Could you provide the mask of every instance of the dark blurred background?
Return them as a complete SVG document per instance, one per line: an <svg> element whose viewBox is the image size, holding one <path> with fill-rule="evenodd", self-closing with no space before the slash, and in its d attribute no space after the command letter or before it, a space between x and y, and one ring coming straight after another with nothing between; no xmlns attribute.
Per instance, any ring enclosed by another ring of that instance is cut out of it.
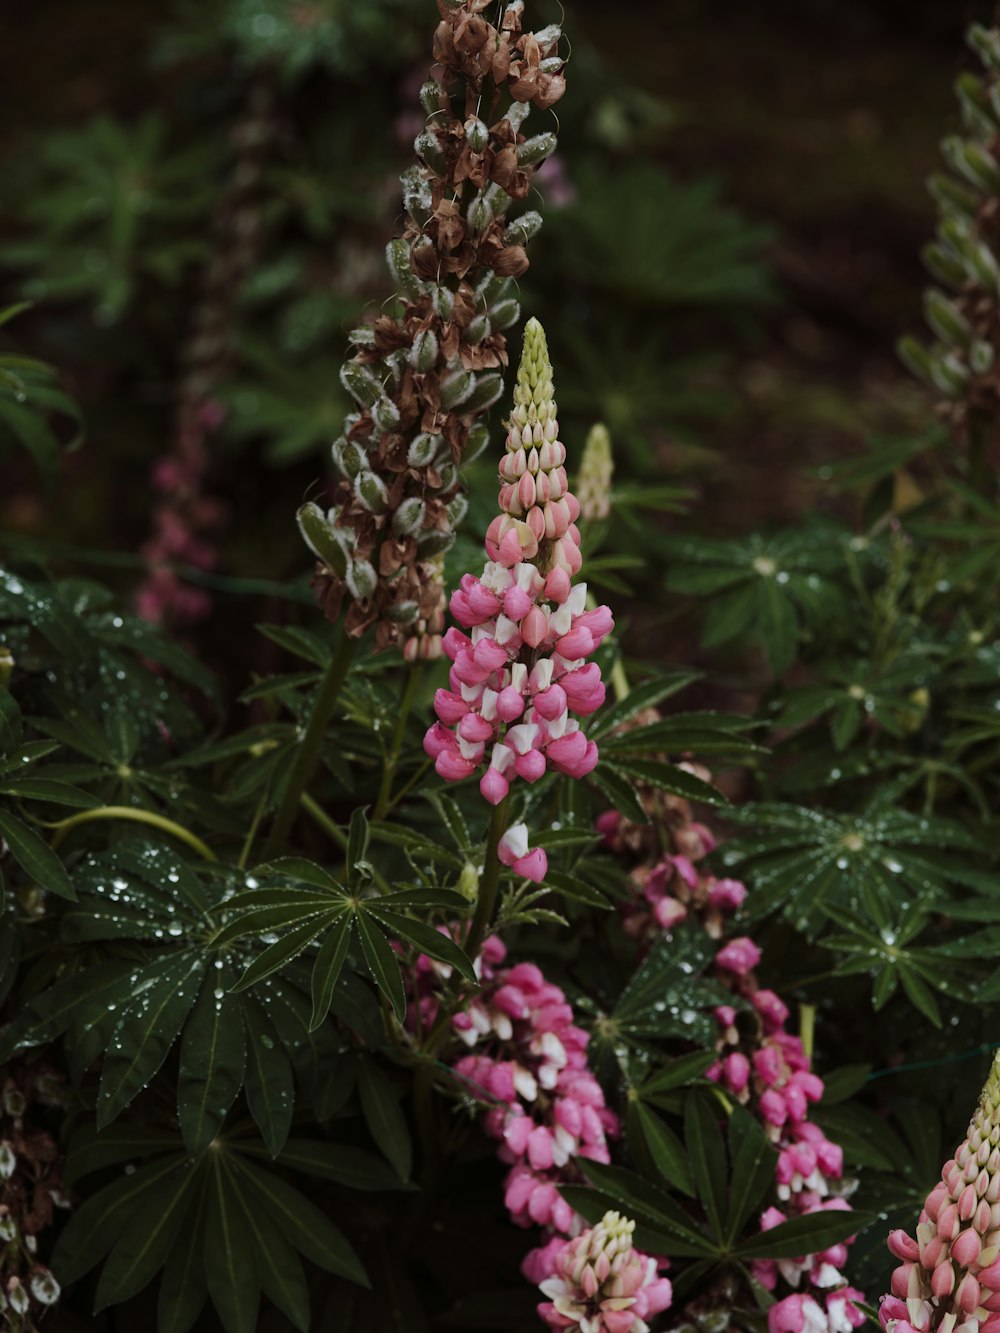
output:
<svg viewBox="0 0 1000 1333"><path fill-rule="evenodd" d="M410 162L436 9L431 0L180 0L39 0L10 20L0 52L0 303L34 302L5 328L23 351L53 362L82 407L88 433L55 480L45 477L47 441L0 441L0 524L11 543L45 539L55 560L79 559L132 596L158 519L157 461L176 453L179 399L192 366L208 374L216 413L207 432L205 551L178 550L179 579L238 616L257 617L268 584L300 575L304 563L291 515L328 472L327 447L347 406L337 378L347 330L390 294L381 251L399 216L398 173ZM952 83L970 63L962 32L990 6L956 1L799 0L796 4L565 0L564 26L572 50L566 98L555 109L561 146L539 178L546 222L521 285L522 307L547 322L566 438L571 451L598 417L612 428L620 480L679 482L697 498L668 524L726 536L776 524L829 504L820 469L871 440L924 429L932 405L895 359L895 337L920 323L921 251L934 223L924 179L937 165L937 141L958 123ZM210 276L237 246L244 262L228 289ZM533 24L559 18L560 6L528 0ZM638 555L655 557L655 534L635 532ZM74 431L54 413L49 432L64 443Z"/></svg>

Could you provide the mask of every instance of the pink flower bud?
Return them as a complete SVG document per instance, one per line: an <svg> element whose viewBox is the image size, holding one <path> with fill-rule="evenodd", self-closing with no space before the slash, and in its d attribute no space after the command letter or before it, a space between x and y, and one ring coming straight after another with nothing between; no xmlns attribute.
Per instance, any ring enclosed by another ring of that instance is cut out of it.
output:
<svg viewBox="0 0 1000 1333"><path fill-rule="evenodd" d="M666 896L654 905L653 913L660 927L665 931L670 931L673 927L686 918L687 914L687 908L677 900L669 896Z"/></svg>
<svg viewBox="0 0 1000 1333"><path fill-rule="evenodd" d="M546 764L545 755L539 749L531 749L522 754L517 755L514 766L519 776L531 784L543 776L546 770Z"/></svg>
<svg viewBox="0 0 1000 1333"><path fill-rule="evenodd" d="M970 1228L963 1231L954 1240L951 1247L951 1257L960 1267L969 1268L978 1262L981 1251L981 1239L974 1229Z"/></svg>
<svg viewBox="0 0 1000 1333"><path fill-rule="evenodd" d="M424 751L430 757L435 759L445 750L457 751L457 743L453 735L440 724L436 723L429 728L425 734L423 744Z"/></svg>
<svg viewBox="0 0 1000 1333"><path fill-rule="evenodd" d="M582 626L589 630L593 638L595 646L599 645L614 628L614 620L610 609L606 606L602 605L591 611L585 613L578 618L574 627Z"/></svg>
<svg viewBox="0 0 1000 1333"><path fill-rule="evenodd" d="M556 642L555 649L566 661L571 661L586 657L593 651L595 645L593 635L585 626L578 624Z"/></svg>
<svg viewBox="0 0 1000 1333"><path fill-rule="evenodd" d="M954 1297L954 1306L968 1314L974 1313L980 1302L980 1288L977 1279L971 1274L966 1274L957 1287Z"/></svg>
<svg viewBox="0 0 1000 1333"><path fill-rule="evenodd" d="M954 1289L955 1283L955 1277L953 1265L946 1259L937 1265L931 1276L930 1284L933 1295L940 1299L950 1295Z"/></svg>
<svg viewBox="0 0 1000 1333"><path fill-rule="evenodd" d="M566 693L560 685L555 684L533 696L533 704L537 713L547 721L551 721L559 717L566 712L568 702Z"/></svg>
<svg viewBox="0 0 1000 1333"><path fill-rule="evenodd" d="M583 760L587 751L587 741L582 732L576 731L550 742L546 748L546 757L551 764L561 771L571 775L573 768Z"/></svg>
<svg viewBox="0 0 1000 1333"><path fill-rule="evenodd" d="M442 750L435 759L435 770L445 781L460 781L470 776L477 766L475 761L465 759L456 751Z"/></svg>
<svg viewBox="0 0 1000 1333"><path fill-rule="evenodd" d="M730 1091L737 1095L743 1092L748 1084L750 1076L750 1066L746 1056L739 1052L735 1052L723 1059L723 1078Z"/></svg>
<svg viewBox="0 0 1000 1333"><path fill-rule="evenodd" d="M474 659L478 667L485 670L488 675L508 663L508 654L504 648L492 638L482 638L475 645L473 652Z"/></svg>
<svg viewBox="0 0 1000 1333"><path fill-rule="evenodd" d="M524 710L524 698L520 691L513 686L507 686L500 693L497 700L497 714L505 722L511 722L522 714Z"/></svg>
<svg viewBox="0 0 1000 1333"><path fill-rule="evenodd" d="M709 890L709 901L712 906L722 911L733 911L739 908L746 897L747 891L745 885L738 881L731 879L721 879L713 882Z"/></svg>
<svg viewBox="0 0 1000 1333"><path fill-rule="evenodd" d="M716 957L717 964L722 968L744 978L760 962L761 952L758 946L748 937L736 937L720 950Z"/></svg>
<svg viewBox="0 0 1000 1333"><path fill-rule="evenodd" d="M521 620L532 608L534 600L529 592L514 583L505 592L503 596L503 611L508 618L516 622Z"/></svg>
<svg viewBox="0 0 1000 1333"><path fill-rule="evenodd" d="M572 586L569 575L565 569L557 567L551 570L546 577L544 588L544 593L547 598L558 605L564 603L569 595Z"/></svg>
<svg viewBox="0 0 1000 1333"><path fill-rule="evenodd" d="M480 791L484 799L492 805L497 806L509 794L509 783L506 777L497 769L491 766L486 771L480 780Z"/></svg>
<svg viewBox="0 0 1000 1333"><path fill-rule="evenodd" d="M535 848L527 855L518 859L513 865L513 869L523 878L535 883L543 883L547 872L547 856L543 849Z"/></svg>
<svg viewBox="0 0 1000 1333"><path fill-rule="evenodd" d="M482 742L492 738L494 731L494 725L481 716L481 714L469 711L463 716L457 725L457 734L466 740L475 743Z"/></svg>
<svg viewBox="0 0 1000 1333"><path fill-rule="evenodd" d="M520 633L525 644L532 648L537 648L544 640L548 631L548 622L544 614L537 606L533 606L521 621L520 626Z"/></svg>

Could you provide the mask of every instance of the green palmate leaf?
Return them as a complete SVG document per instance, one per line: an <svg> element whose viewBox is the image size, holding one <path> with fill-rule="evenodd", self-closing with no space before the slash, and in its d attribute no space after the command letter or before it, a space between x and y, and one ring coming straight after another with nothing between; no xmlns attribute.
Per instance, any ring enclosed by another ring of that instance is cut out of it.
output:
<svg viewBox="0 0 1000 1333"><path fill-rule="evenodd" d="M472 847L471 835L464 817L456 801L445 793L431 793L430 799L448 832L457 850L463 854L468 853Z"/></svg>
<svg viewBox="0 0 1000 1333"><path fill-rule="evenodd" d="M634 1203L621 1198L618 1192L574 1185L560 1187L560 1194L585 1220L593 1224L597 1224L608 1210L625 1212L636 1224L635 1243L648 1253L662 1255L668 1254L674 1258L698 1258L717 1255L717 1249L707 1238L693 1231L686 1236L649 1220L649 1214L644 1212Z"/></svg>
<svg viewBox="0 0 1000 1333"><path fill-rule="evenodd" d="M29 776L3 782L0 786L0 794L11 796L17 800L37 800L77 808L95 808L103 805L101 801L80 789L60 780L50 778Z"/></svg>
<svg viewBox="0 0 1000 1333"><path fill-rule="evenodd" d="M95 1126L87 1123L75 1132L70 1143L68 1156L63 1175L68 1184L74 1184L91 1173L110 1165L166 1152L178 1147L176 1133L164 1130L145 1129L141 1126L124 1124L120 1121L100 1133Z"/></svg>
<svg viewBox="0 0 1000 1333"><path fill-rule="evenodd" d="M406 999L398 959L385 937L365 912L359 912L356 918L364 959L375 983L388 998L397 1019L402 1022L406 1008Z"/></svg>
<svg viewBox="0 0 1000 1333"><path fill-rule="evenodd" d="M376 1144L404 1181L409 1179L412 1159L412 1151L408 1126L399 1105L398 1089L377 1063L367 1058L361 1061L358 1076L358 1086L363 1114Z"/></svg>
<svg viewBox="0 0 1000 1333"><path fill-rule="evenodd" d="M550 869L546 871L545 884L568 898L599 910L612 910L612 905L601 891L586 882L577 873L564 873Z"/></svg>
<svg viewBox="0 0 1000 1333"><path fill-rule="evenodd" d="M677 1244L668 1252L678 1255L708 1255L716 1252L717 1246L697 1229L690 1218L669 1194L633 1172L588 1161L585 1166L581 1163L584 1176L604 1196L614 1201L612 1205L631 1217L674 1237Z"/></svg>
<svg viewBox="0 0 1000 1333"><path fill-rule="evenodd" d="M344 897L344 889L327 871L317 864L301 857L289 856L263 863L255 868L254 875L258 880L275 876L312 886L325 892L340 897ZM250 905L264 898L251 896L255 893L265 895L276 891L266 888L262 890L252 890L248 893L239 895L239 900Z"/></svg>
<svg viewBox="0 0 1000 1333"><path fill-rule="evenodd" d="M6 688L0 684L0 755L7 756L15 753L20 743L22 732L21 711L16 701Z"/></svg>
<svg viewBox="0 0 1000 1333"><path fill-rule="evenodd" d="M353 1249L343 1235L318 1208L276 1176L249 1167L246 1163L240 1162L238 1168L271 1216L294 1247L308 1259L326 1271L337 1274L363 1286L369 1285L365 1271Z"/></svg>
<svg viewBox="0 0 1000 1333"><path fill-rule="evenodd" d="M262 1289L269 1298L291 1321L295 1327L305 1332L309 1325L309 1305L308 1290L300 1261L273 1218L258 1206L258 1198L245 1174L222 1160L227 1176L226 1186L243 1215L247 1231L252 1238Z"/></svg>
<svg viewBox="0 0 1000 1333"><path fill-rule="evenodd" d="M193 950L185 950L166 962L160 972L147 980L138 994L127 1006L117 1021L103 1065L97 1104L97 1127L104 1127L145 1087L161 1066L196 997L204 975L204 959Z"/></svg>
<svg viewBox="0 0 1000 1333"><path fill-rule="evenodd" d="M207 1147L219 1131L243 1084L246 1065L246 1046L242 1013L243 1006L239 998L227 993L234 979L229 967L208 967L190 1018L186 1024L181 1044L178 1080L178 1108L179 1122L186 1146L195 1153Z"/></svg>
<svg viewBox="0 0 1000 1333"><path fill-rule="evenodd" d="M699 801L711 804L729 804L728 799L719 789L677 765L662 761L646 760L617 756L613 767L619 774L636 783L645 783L692 801Z"/></svg>
<svg viewBox="0 0 1000 1333"><path fill-rule="evenodd" d="M602 758L588 779L601 793L613 808L631 822L644 825L649 822L649 817L638 797L633 784L626 775L618 771L613 764Z"/></svg>
<svg viewBox="0 0 1000 1333"><path fill-rule="evenodd" d="M777 1152L769 1142L760 1124L743 1107L735 1105L729 1119L730 1177L729 1190L729 1208L725 1239L727 1246L731 1246L773 1183Z"/></svg>
<svg viewBox="0 0 1000 1333"><path fill-rule="evenodd" d="M311 981L312 1012L309 1027L314 1031L325 1019L329 1012L334 992L346 958L353 932L353 917L346 912L333 924L325 938L314 963Z"/></svg>
<svg viewBox="0 0 1000 1333"><path fill-rule="evenodd" d="M702 1076L718 1057L714 1050L687 1053L676 1057L669 1065L652 1076L641 1085L639 1091L642 1096L653 1096L667 1092L694 1081Z"/></svg>
<svg viewBox="0 0 1000 1333"><path fill-rule="evenodd" d="M142 1290L163 1266L189 1211L196 1183L191 1168L175 1173L160 1190L151 1191L139 1200L129 1217L129 1224L114 1245L104 1266L95 1296L95 1313L109 1305L121 1303Z"/></svg>
<svg viewBox="0 0 1000 1333"><path fill-rule="evenodd" d="M349 828L346 854L349 882L353 888L365 884L372 878L372 870L367 858L368 849L371 833L367 815L367 807L356 807L352 814Z"/></svg>
<svg viewBox="0 0 1000 1333"><path fill-rule="evenodd" d="M358 1147L296 1138L286 1144L280 1158L280 1164L301 1172L308 1176L331 1180L352 1189L370 1191L396 1191L409 1188L385 1159Z"/></svg>
<svg viewBox="0 0 1000 1333"><path fill-rule="evenodd" d="M238 993L258 984L303 952L339 914L339 908L337 913L317 913L296 925L277 941L268 947L251 963L233 988Z"/></svg>
<svg viewBox="0 0 1000 1333"><path fill-rule="evenodd" d="M165 1184L172 1190L172 1179L183 1171L185 1157L178 1152L158 1162L138 1168L133 1174L120 1178L88 1198L73 1212L67 1225L60 1234L50 1263L61 1284L67 1284L81 1277L107 1254L128 1222L139 1202Z"/></svg>
<svg viewBox="0 0 1000 1333"><path fill-rule="evenodd" d="M448 936L421 922L384 909L381 900L374 900L366 904L369 914L377 917L390 933L402 940L410 942L424 953L455 968L461 975L475 985L478 981L473 964L459 946Z"/></svg>
<svg viewBox="0 0 1000 1333"><path fill-rule="evenodd" d="M277 1156L287 1139L294 1110L294 1083L290 1064L269 1019L252 996L246 996L243 1003L243 1019L247 1043L246 1050L245 1088L248 1107L272 1156Z"/></svg>
<svg viewBox="0 0 1000 1333"><path fill-rule="evenodd" d="M10 854L28 876L41 887L61 897L75 901L76 895L69 877L61 860L38 833L6 810L0 808L0 835L10 849Z"/></svg>
<svg viewBox="0 0 1000 1333"><path fill-rule="evenodd" d="M750 1237L739 1243L732 1251L733 1257L745 1260L762 1258L789 1259L820 1251L845 1240L864 1228L873 1219L868 1215L856 1212L823 1211L793 1218L769 1230Z"/></svg>
<svg viewBox="0 0 1000 1333"><path fill-rule="evenodd" d="M711 1106L701 1095L693 1095L686 1098L684 1121L685 1139L698 1196L705 1209L712 1232L720 1242L724 1242L727 1232L725 1220L727 1209L727 1166L724 1140L718 1124L718 1106Z"/></svg>
<svg viewBox="0 0 1000 1333"><path fill-rule="evenodd" d="M203 1244L203 1258L207 1289L227 1333L255 1333L260 1299L261 1281L260 1267L261 1257L255 1245L252 1231L221 1154L217 1156L210 1169Z"/></svg>
<svg viewBox="0 0 1000 1333"><path fill-rule="evenodd" d="M614 731L646 709L656 707L666 699L679 692L698 679L700 672L677 672L647 681L631 689L626 699L603 711L593 733L595 739Z"/></svg>
<svg viewBox="0 0 1000 1333"><path fill-rule="evenodd" d="M202 1234L196 1220L203 1214L206 1189L204 1180L193 1193L191 1211L185 1221L167 1259L159 1289L157 1333L187 1333L194 1323L208 1298L208 1293L202 1256Z"/></svg>
<svg viewBox="0 0 1000 1333"><path fill-rule="evenodd" d="M316 634L298 627L258 624L256 629L295 656L308 660L318 667L325 669L329 662L331 651L330 646Z"/></svg>
<svg viewBox="0 0 1000 1333"><path fill-rule="evenodd" d="M684 1146L678 1137L669 1127L660 1115L646 1107L640 1100L630 1104L630 1111L636 1130L653 1164L668 1186L688 1195L694 1195L695 1189L691 1168Z"/></svg>

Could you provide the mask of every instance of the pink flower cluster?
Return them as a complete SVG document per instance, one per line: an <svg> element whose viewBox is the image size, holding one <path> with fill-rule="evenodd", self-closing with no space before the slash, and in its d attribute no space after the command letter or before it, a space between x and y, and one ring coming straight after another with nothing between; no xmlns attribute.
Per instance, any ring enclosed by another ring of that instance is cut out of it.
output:
<svg viewBox="0 0 1000 1333"><path fill-rule="evenodd" d="M882 1298L878 1315L885 1333L993 1333L1000 1333L1000 1057L998 1053L963 1142L943 1167L940 1180L929 1193L919 1217L915 1239L900 1229L889 1234L889 1252L902 1261L892 1274L891 1293Z"/></svg>
<svg viewBox="0 0 1000 1333"><path fill-rule="evenodd" d="M690 819L689 810L670 809L671 817L686 816L679 830L671 830L674 844L684 849L632 870L640 895L625 911L625 929L643 941L686 920L697 921L711 938L721 941L715 957L716 975L750 1009L723 1004L716 1009L719 1057L706 1074L758 1117L778 1151L775 1183L778 1206L767 1209L760 1222L765 1231L790 1217L825 1209L850 1210L843 1196L843 1151L809 1120L809 1106L821 1100L824 1083L812 1072L800 1038L787 1031L788 1009L777 994L758 985L754 972L762 958L761 948L747 935L726 935L730 919L746 899L747 889L739 880L714 878L696 863L717 845L711 831ZM777 1293L781 1279L794 1291L776 1302L769 1311L769 1333L847 1333L865 1320L856 1303L863 1295L847 1284L842 1272L850 1241L792 1260L754 1262L754 1276L766 1289ZM614 811L597 820L606 845L619 852L628 845L629 829Z"/></svg>
<svg viewBox="0 0 1000 1333"><path fill-rule="evenodd" d="M548 1300L537 1307L544 1322L552 1329L577 1329L581 1333L649 1333L647 1319L668 1308L673 1298L670 1280L660 1275L658 1261L637 1251L631 1246L634 1223L611 1211L598 1224L571 1240L555 1239L545 1250L544 1276L535 1279Z"/></svg>
<svg viewBox="0 0 1000 1333"><path fill-rule="evenodd" d="M559 987L547 981L533 963L498 969L507 952L499 938L491 937L485 942L480 966L482 991L451 1021L461 1040L474 1050L454 1063L454 1070L474 1096L491 1105L484 1118L486 1133L500 1142L499 1157L511 1167L505 1183L505 1202L516 1224L526 1227L538 1225L568 1234L576 1217L557 1189L577 1157L609 1162L606 1135L617 1133L617 1119L605 1105L603 1091L587 1066L586 1051L589 1035L573 1023L573 1011Z"/></svg>
<svg viewBox="0 0 1000 1333"><path fill-rule="evenodd" d="M585 661L612 630L614 622L608 607L586 610L587 586L571 582L581 566L578 502L569 491L544 334L536 319L528 324L505 455L501 463L500 515L490 524L485 541L489 559L480 578L466 574L451 599L451 613L470 634L452 628L444 635L443 649L452 662L448 690L438 690L433 704L439 721L427 731L423 746L445 781L460 781L474 774L490 755L479 785L483 798L495 806L505 799L515 778L535 783L550 768L577 779L592 771L598 760L597 744L587 739L577 719L592 714L605 700L599 665ZM530 852L524 825L514 838L501 846L501 859L527 878L540 882L548 865L543 851Z"/></svg>

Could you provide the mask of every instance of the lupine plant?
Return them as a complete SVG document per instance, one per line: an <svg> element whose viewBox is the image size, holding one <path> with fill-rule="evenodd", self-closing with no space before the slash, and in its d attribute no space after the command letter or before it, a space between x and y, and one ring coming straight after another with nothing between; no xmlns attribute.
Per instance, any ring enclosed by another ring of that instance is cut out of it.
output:
<svg viewBox="0 0 1000 1333"><path fill-rule="evenodd" d="M852 1333L870 1314L887 1223L926 1198L915 1238L893 1226L889 1248L903 1262L879 1311L886 1333L991 1333L996 1316L997 1068L966 1139L927 1196L934 1142L925 1106L871 1095L871 1068L935 1051L926 1033L941 1023L943 1060L990 1039L994 938L998 913L988 836L996 795L997 609L977 585L997 545L989 380L993 327L985 281L991 199L941 187L944 244L966 265L959 305L928 304L956 348L907 353L952 393L950 452L909 440L834 471L838 484L873 483L857 530L819 520L805 531L730 540L671 538L670 592L711 597L702 651L748 643L757 717L722 710L697 671L626 659L623 619L590 592L636 562L618 539L643 504L674 504L678 492L620 483L611 439L633 410L574 432L560 425L550 343L528 300L526 247L542 224L530 193L556 146L551 111L573 84L561 27L537 21L526 1L441 0L403 184L402 228L385 247L392 289L355 329L333 401L333 482L296 516L315 568L272 599L236 700L189 637L210 602L191 598L185 568L210 576L222 513L211 500L214 454L253 358L243 302L268 281L269 172L291 185L278 108L307 69L343 70L352 43L378 63L406 45L401 2L355 10L226 0L222 29L249 77L209 246L173 247L167 211L131 197L182 171L154 125L127 135L102 122L96 159L64 143L51 162L117 205L113 273L70 264L37 211L37 242L10 254L62 297L92 300L104 329L124 318L149 270L145 238L156 237L157 281L200 263L201 299L186 322L175 417L153 475L161 498L140 584L122 596L19 548L0 570L0 1318L7 1329L152 1327L163 1333L272 1330L570 1329L585 1333ZM49 472L79 434L77 410L48 365L6 347L0 362L0 425ZM715 218L725 264L641 267L642 296L764 296L732 218ZM971 139L947 151L981 192L994 191L992 84L961 82ZM193 14L163 44L175 60L214 42ZM883 483L903 466L922 495L906 510ZM104 221L82 210L70 233L92 251ZM622 213L610 193L588 208L589 228ZM993 69L1000 36L976 29L973 43ZM636 283L622 256L600 281Z"/></svg>

